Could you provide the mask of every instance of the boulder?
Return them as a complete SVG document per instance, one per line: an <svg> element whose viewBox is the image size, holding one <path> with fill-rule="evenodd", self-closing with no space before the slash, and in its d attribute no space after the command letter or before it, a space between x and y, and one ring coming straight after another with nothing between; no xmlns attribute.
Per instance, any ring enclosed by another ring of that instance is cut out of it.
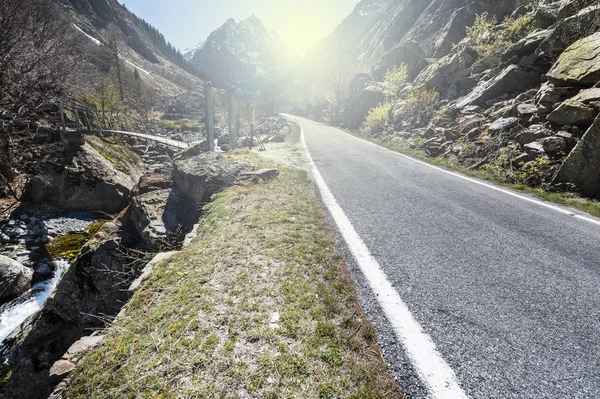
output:
<svg viewBox="0 0 600 399"><path fill-rule="evenodd" d="M108 213L116 213L123 209L127 204L131 190L141 176L141 171L132 163L124 162L123 165L129 165L126 173L121 170L110 161L107 154L102 155L97 149L88 144L79 147L66 149L63 154L58 155L61 159L59 164L55 161L42 163L39 166L39 172L31 178L27 190L27 196L37 203L52 202L68 210L89 211L100 211Z"/></svg>
<svg viewBox="0 0 600 399"><path fill-rule="evenodd" d="M585 104L592 102L600 101L600 88L589 88L591 89L586 89L579 92L576 96L571 99Z"/></svg>
<svg viewBox="0 0 600 399"><path fill-rule="evenodd" d="M587 85L592 86L600 81L600 33L596 33L577 41L567 48L561 55L547 75L548 79L553 83L558 86Z"/></svg>
<svg viewBox="0 0 600 399"><path fill-rule="evenodd" d="M0 255L0 303L17 297L26 292L31 287L33 276L33 271L20 263L5 256Z"/></svg>
<svg viewBox="0 0 600 399"><path fill-rule="evenodd" d="M545 154L544 148L542 144L540 142L536 141L536 142L529 143L524 145L523 147L524 151L528 154L536 157L536 158L541 156Z"/></svg>
<svg viewBox="0 0 600 399"><path fill-rule="evenodd" d="M513 128L519 125L519 119L515 117L511 117L507 118L502 118L497 120L490 125L489 130L490 134L497 134L510 131Z"/></svg>
<svg viewBox="0 0 600 399"><path fill-rule="evenodd" d="M470 105L485 105L487 101L502 96L503 94L515 92L522 92L538 85L540 81L540 74L532 70L515 65L510 65L494 78L488 81L483 81L475 87L472 92L458 101L457 106L460 109Z"/></svg>
<svg viewBox="0 0 600 399"><path fill-rule="evenodd" d="M542 144L543 148L546 153L556 153L565 151L567 147L566 141L562 137L556 136L553 136L542 139Z"/></svg>
<svg viewBox="0 0 600 399"><path fill-rule="evenodd" d="M253 165L247 162L230 162L225 160L223 156L217 153L208 152L186 158L179 158L174 163L174 169L173 176L175 184L178 190L194 204L201 205L208 203L212 195L227 187L234 185L240 173L252 171Z"/></svg>
<svg viewBox="0 0 600 399"><path fill-rule="evenodd" d="M535 98L538 104L546 104L551 105L562 102L568 99L577 93L578 89L570 87L557 87L549 82L545 82L541 87L538 92Z"/></svg>
<svg viewBox="0 0 600 399"><path fill-rule="evenodd" d="M573 100L567 100L561 104L547 116L547 120L562 125L566 125L589 126L594 120L598 113L595 109L581 102Z"/></svg>
<svg viewBox="0 0 600 399"><path fill-rule="evenodd" d="M573 184L583 196L591 198L600 199L600 167L600 117L598 117L587 131L581 140L571 152L565 161L554 179L552 184L556 186L558 185Z"/></svg>
<svg viewBox="0 0 600 399"><path fill-rule="evenodd" d="M447 55L436 62L426 67L417 77L414 82L414 86L425 86L428 90L435 89L438 91L444 91L444 88L451 85L460 85L469 74L469 69L477 59L477 53L470 47L465 45L460 47L458 52Z"/></svg>
<svg viewBox="0 0 600 399"><path fill-rule="evenodd" d="M571 148L575 146L577 142L577 141L573 134L563 131L559 131L556 135L557 137L561 137L566 143L569 148Z"/></svg>
<svg viewBox="0 0 600 399"><path fill-rule="evenodd" d="M526 37L514 43L510 46L503 52L501 56L501 60L505 62L516 56L520 58L534 53L538 46L545 40L550 36L553 31L551 28L547 30L538 30L533 32Z"/></svg>
<svg viewBox="0 0 600 399"><path fill-rule="evenodd" d="M552 135L552 131L546 128L542 125L532 125L524 131L517 135L515 139L517 143L521 144L523 146L526 144L548 137Z"/></svg>
<svg viewBox="0 0 600 399"><path fill-rule="evenodd" d="M517 107L517 111L520 116L530 116L536 114L538 110L538 108L536 105L528 103L522 103L524 104L519 104Z"/></svg>
<svg viewBox="0 0 600 399"><path fill-rule="evenodd" d="M60 359L53 364L49 371L49 378L52 384L57 384L69 375L75 368L75 364L68 360Z"/></svg>
<svg viewBox="0 0 600 399"><path fill-rule="evenodd" d="M175 190L171 189L164 189L162 190L156 190L133 197L131 201L131 218L136 229L142 238L151 248L156 249L161 245L166 245L172 235L183 229L177 213L181 201Z"/></svg>
<svg viewBox="0 0 600 399"><path fill-rule="evenodd" d="M153 172L147 173L142 176L139 181L132 190L131 195L136 196L154 191L167 189L172 188L173 184L171 175L172 171L168 170L163 172Z"/></svg>

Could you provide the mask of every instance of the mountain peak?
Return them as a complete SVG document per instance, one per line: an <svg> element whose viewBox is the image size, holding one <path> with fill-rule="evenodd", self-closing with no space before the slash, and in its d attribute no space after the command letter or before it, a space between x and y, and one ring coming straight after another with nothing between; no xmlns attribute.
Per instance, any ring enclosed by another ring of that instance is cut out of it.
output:
<svg viewBox="0 0 600 399"><path fill-rule="evenodd" d="M267 29L260 19L255 15L251 16L237 23L232 18L209 36L205 45L190 53L186 52L186 57L190 59L191 63L210 77L212 81L218 85L231 84L251 91L255 91L273 79L277 79L289 65L290 58L279 37Z"/></svg>

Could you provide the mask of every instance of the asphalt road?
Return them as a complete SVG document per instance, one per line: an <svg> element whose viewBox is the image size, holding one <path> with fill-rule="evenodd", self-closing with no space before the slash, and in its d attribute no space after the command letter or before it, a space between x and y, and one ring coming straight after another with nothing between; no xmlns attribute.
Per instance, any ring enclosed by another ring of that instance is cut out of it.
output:
<svg viewBox="0 0 600 399"><path fill-rule="evenodd" d="M307 147L320 173L346 215L414 317L433 341L442 357L455 373L461 386L470 398L600 398L600 226L435 169L362 141L336 129L296 117L303 128ZM376 296L362 280L356 267L351 266L362 301L379 334L386 360L409 398L427 397L427 388L411 367L411 363L377 304Z"/></svg>

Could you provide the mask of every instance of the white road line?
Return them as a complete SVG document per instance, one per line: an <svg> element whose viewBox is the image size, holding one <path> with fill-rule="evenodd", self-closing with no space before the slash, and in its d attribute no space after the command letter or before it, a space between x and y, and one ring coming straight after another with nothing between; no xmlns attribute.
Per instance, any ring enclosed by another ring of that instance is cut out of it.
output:
<svg viewBox="0 0 600 399"><path fill-rule="evenodd" d="M323 200L361 270L367 280L387 318L391 324L397 337L404 348L421 379L428 389L432 399L468 399L467 395L461 388L454 372L438 352L431 338L425 333L420 325L414 318L408 308L390 282L377 261L372 255L331 192L317 168L308 150L304 137L304 130L301 125L301 142L306 151L308 161L311 172L320 191Z"/></svg>

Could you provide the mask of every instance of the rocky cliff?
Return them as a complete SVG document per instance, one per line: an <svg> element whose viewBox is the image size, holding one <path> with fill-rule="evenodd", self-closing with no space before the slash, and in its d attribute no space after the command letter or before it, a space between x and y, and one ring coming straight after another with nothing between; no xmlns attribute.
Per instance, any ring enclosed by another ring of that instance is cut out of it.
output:
<svg viewBox="0 0 600 399"><path fill-rule="evenodd" d="M433 157L443 156L467 168L484 170L512 183L547 187L573 189L589 197L599 197L600 187L595 174L598 124L592 124L600 112L600 97L598 92L600 56L599 52L600 5L590 0L549 0L538 2L519 0L484 1L480 0L435 0L431 2L399 0L390 5L384 17L363 35L356 50L367 56L377 56L370 74L360 74L350 82L348 103L342 113L345 125L354 129L363 128L368 135L391 144L421 150ZM375 115L388 115L380 123L386 128L373 128ZM370 111L376 108L381 112L371 115L367 125L363 125Z"/></svg>

